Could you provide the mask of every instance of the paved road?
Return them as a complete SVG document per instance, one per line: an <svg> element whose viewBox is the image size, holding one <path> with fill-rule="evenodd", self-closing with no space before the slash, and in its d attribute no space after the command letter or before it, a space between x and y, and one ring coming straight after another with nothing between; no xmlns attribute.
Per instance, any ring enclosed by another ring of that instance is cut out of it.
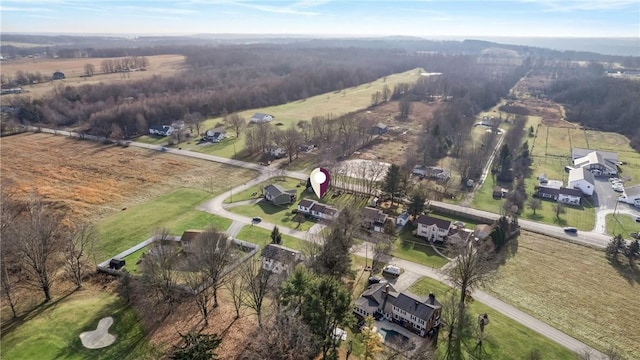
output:
<svg viewBox="0 0 640 360"><path fill-rule="evenodd" d="M250 218L227 211L222 204L233 193L238 193L269 179L274 176L283 174L287 176L303 180L307 178L306 174L291 171L277 172L260 165L221 157L184 150L170 149L163 150L160 146L134 142L129 143L133 146L202 159L255 170L261 172L259 176L198 206L198 209L204 211L231 219L235 229L241 224L256 226L271 231L275 225L264 221L254 225ZM484 303L497 311L566 347L576 352L586 350L601 359L607 359L603 354L554 328L481 291L477 291L473 293L474 298ZM558 227L524 220L520 220L521 227L526 230L549 234L553 236L593 246L604 247L610 238L599 233L583 232L575 237L569 237ZM438 271L428 267L393 257L391 261L407 271L446 282L444 276ZM456 205L441 203L437 203L441 206L492 218L496 218L500 215ZM315 241L315 237L309 233L282 227L280 232L307 241ZM39 129L43 132L79 137L78 133L48 129ZM364 256L364 249L357 249L356 254ZM85 138L98 141L103 139L94 136Z"/></svg>

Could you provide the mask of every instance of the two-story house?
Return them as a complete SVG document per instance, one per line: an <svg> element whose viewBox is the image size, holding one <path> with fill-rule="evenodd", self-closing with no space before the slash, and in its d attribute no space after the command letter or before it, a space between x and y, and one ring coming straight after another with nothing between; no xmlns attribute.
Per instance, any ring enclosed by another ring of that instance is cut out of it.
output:
<svg viewBox="0 0 640 360"><path fill-rule="evenodd" d="M423 237L430 241L438 241L442 242L449 233L452 225L451 221L443 219L435 218L431 217L427 215L420 215L414 220L417 226L416 233L417 236Z"/></svg>
<svg viewBox="0 0 640 360"><path fill-rule="evenodd" d="M390 284L384 283L373 285L363 292L361 296L357 299L354 305L353 312L359 317L363 318L368 316L372 316L378 319L384 319L399 324L423 337L428 336L432 336L440 325L441 307L440 303L436 301L435 296L431 293L427 299L421 298L414 294L407 292L397 292Z"/></svg>

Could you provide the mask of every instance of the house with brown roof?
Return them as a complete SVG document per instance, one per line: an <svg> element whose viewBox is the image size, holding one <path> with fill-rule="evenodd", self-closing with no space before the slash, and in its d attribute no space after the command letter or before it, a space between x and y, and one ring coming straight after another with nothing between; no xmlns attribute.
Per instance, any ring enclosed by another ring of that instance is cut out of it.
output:
<svg viewBox="0 0 640 360"><path fill-rule="evenodd" d="M580 205L581 201L582 193L582 190L566 188L562 187L558 189L538 186L535 190L534 197L555 201L561 203L573 205Z"/></svg>
<svg viewBox="0 0 640 360"><path fill-rule="evenodd" d="M328 205L322 204L316 201L308 199L302 199L298 204L298 212L320 219L325 220L333 220L338 217L339 212L337 208Z"/></svg>
<svg viewBox="0 0 640 360"><path fill-rule="evenodd" d="M180 244L183 250L183 251L188 252L192 251L195 247L195 242L198 237L205 231L202 230L185 230L180 238Z"/></svg>
<svg viewBox="0 0 640 360"><path fill-rule="evenodd" d="M368 316L372 316L377 319L384 319L398 324L422 336L432 336L440 325L441 306L432 293L425 299L409 292L397 292L389 283L379 283L371 286L366 290L362 294L354 303L353 312L357 317L364 318Z"/></svg>
<svg viewBox="0 0 640 360"><path fill-rule="evenodd" d="M449 233L452 225L451 221L443 219L431 217L427 215L420 215L414 221L417 226L416 233L417 236L423 237L430 241L438 241L442 242Z"/></svg>
<svg viewBox="0 0 640 360"><path fill-rule="evenodd" d="M388 220L388 215L381 210L369 207L364 207L361 211L361 216L362 226L368 229L378 232L383 232L384 228L384 223Z"/></svg>

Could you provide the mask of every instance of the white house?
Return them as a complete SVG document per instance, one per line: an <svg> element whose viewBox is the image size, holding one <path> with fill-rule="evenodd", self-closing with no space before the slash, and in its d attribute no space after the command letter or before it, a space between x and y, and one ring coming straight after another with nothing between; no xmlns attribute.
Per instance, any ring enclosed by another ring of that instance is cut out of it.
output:
<svg viewBox="0 0 640 360"><path fill-rule="evenodd" d="M204 136L203 137L204 140L214 142L219 142L225 138L226 138L226 132L223 127L220 127L216 128L210 129L206 131Z"/></svg>
<svg viewBox="0 0 640 360"><path fill-rule="evenodd" d="M624 189L623 193L624 194L619 197L619 201L627 203L633 205L637 207L640 207L640 185L634 185L636 186L626 187Z"/></svg>
<svg viewBox="0 0 640 360"><path fill-rule="evenodd" d="M303 261L303 255L298 251L276 244L268 244L263 250L261 255L262 265L262 269L277 274L281 274L288 275L292 273L297 264Z"/></svg>
<svg viewBox="0 0 640 360"><path fill-rule="evenodd" d="M312 216L319 219L328 220L334 220L338 216L339 212L337 209L331 206L319 203L315 201L308 199L302 199L299 203L297 208L299 212Z"/></svg>
<svg viewBox="0 0 640 360"><path fill-rule="evenodd" d="M582 194L581 190L577 189L567 188L561 187L560 189L550 188L539 186L535 189L533 196L539 198L552 200L557 202L562 203L573 205L580 205L581 201Z"/></svg>
<svg viewBox="0 0 640 360"><path fill-rule="evenodd" d="M421 215L414 221L417 225L416 235L423 237L430 241L444 241L444 238L448 235L451 228L451 221L432 217L425 215Z"/></svg>
<svg viewBox="0 0 640 360"><path fill-rule="evenodd" d="M267 123L273 120L274 116L268 114L260 113L256 113L251 117L250 122L253 123Z"/></svg>
<svg viewBox="0 0 640 360"><path fill-rule="evenodd" d="M406 212L401 213L396 219L396 225L404 226L408 223L409 219L409 214Z"/></svg>
<svg viewBox="0 0 640 360"><path fill-rule="evenodd" d="M585 168L590 171L596 176L602 176L617 175L618 171L617 166L617 154L615 153L596 151L592 151L581 157L574 158L573 162L575 167ZM574 157L577 153L575 148L572 153Z"/></svg>
<svg viewBox="0 0 640 360"><path fill-rule="evenodd" d="M569 174L568 187L581 190L584 195L592 196L595 188L595 183L593 174L585 168L583 167L581 168L577 168L570 170Z"/></svg>

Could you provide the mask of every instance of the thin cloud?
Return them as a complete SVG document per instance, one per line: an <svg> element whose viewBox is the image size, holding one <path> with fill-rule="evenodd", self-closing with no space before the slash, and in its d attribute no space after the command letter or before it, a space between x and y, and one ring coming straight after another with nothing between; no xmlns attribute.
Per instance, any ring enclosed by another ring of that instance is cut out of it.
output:
<svg viewBox="0 0 640 360"><path fill-rule="evenodd" d="M564 1L556 0L524 0L521 2L538 4L544 8L543 11L552 12L588 11L603 10L610 10L619 9L634 5L638 7L638 0L562 0Z"/></svg>
<svg viewBox="0 0 640 360"><path fill-rule="evenodd" d="M191 14L195 13L195 10L188 9L174 8L161 8L151 7L129 6L122 6L117 8L119 9L129 11L136 11L144 13L144 12L151 13L163 14L178 15L184 15Z"/></svg>
<svg viewBox="0 0 640 360"><path fill-rule="evenodd" d="M47 8L33 7L14 7L0 6L0 11L5 12L5 11L16 12L51 12L52 10Z"/></svg>

